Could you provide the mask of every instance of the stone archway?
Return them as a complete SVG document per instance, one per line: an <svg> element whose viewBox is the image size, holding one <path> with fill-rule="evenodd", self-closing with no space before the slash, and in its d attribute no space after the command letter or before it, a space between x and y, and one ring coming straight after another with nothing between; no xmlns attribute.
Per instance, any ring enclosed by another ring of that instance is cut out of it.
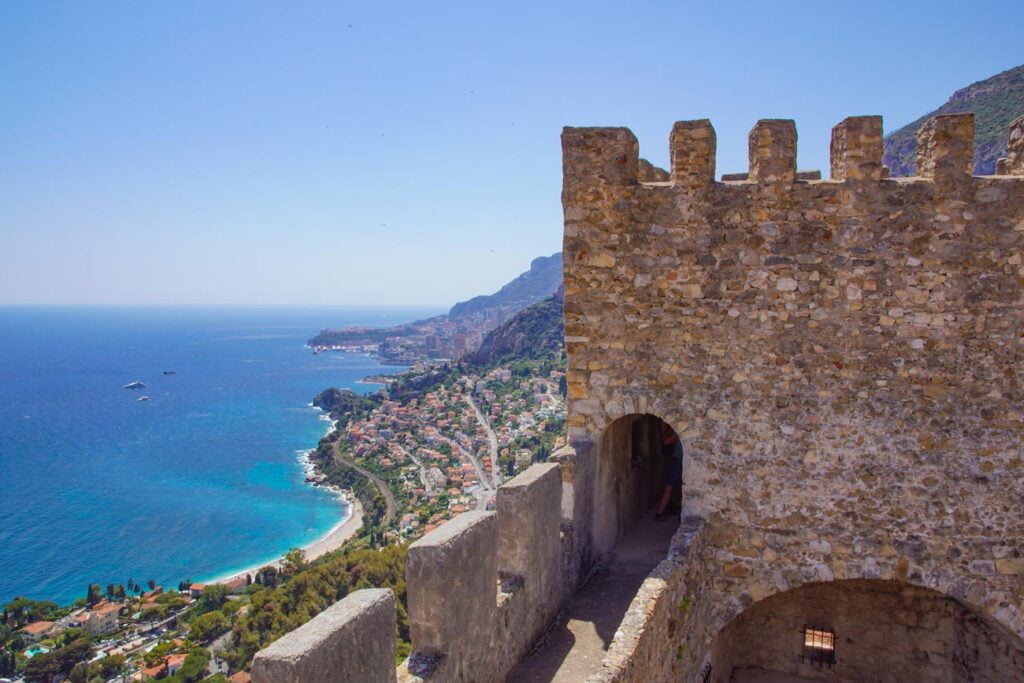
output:
<svg viewBox="0 0 1024 683"><path fill-rule="evenodd" d="M612 421L603 431L597 452L594 482L594 510L592 528L593 549L598 558L607 555L645 516L649 516L660 500L671 464L670 459L663 456L661 449L661 430L663 426L675 434L675 430L659 417L649 414L630 414ZM680 471L676 484L682 484ZM673 510L679 510L677 499ZM674 520L679 521L676 513Z"/></svg>
<svg viewBox="0 0 1024 683"><path fill-rule="evenodd" d="M938 591L897 581L855 579L808 584L767 597L735 617L713 640L706 670L713 681L780 683L811 680L842 681L866 680L877 681L1024 681L1024 641L995 620Z"/></svg>

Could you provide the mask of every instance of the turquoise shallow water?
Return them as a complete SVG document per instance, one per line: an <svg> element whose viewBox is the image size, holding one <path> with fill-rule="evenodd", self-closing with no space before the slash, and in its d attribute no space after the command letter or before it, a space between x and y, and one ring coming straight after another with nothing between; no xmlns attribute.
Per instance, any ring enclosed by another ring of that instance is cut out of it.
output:
<svg viewBox="0 0 1024 683"><path fill-rule="evenodd" d="M311 353L303 343L323 327L362 324L396 324L438 312L424 309L261 308L0 308L0 601L18 595L66 601L85 595L87 584L152 580L172 586L184 579L204 580L273 559L324 534L348 511L329 493L306 485L298 455L314 446L329 426L309 403L322 388L340 386L363 392L374 388L356 382L367 375L390 370L364 355ZM136 379L148 384L146 390L126 390L122 386Z"/></svg>

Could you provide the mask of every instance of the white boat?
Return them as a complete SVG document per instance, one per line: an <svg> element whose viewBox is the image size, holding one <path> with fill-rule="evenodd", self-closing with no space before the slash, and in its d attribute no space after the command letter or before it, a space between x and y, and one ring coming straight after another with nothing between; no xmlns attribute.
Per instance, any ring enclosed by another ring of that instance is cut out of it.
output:
<svg viewBox="0 0 1024 683"><path fill-rule="evenodd" d="M139 402L148 401L151 399L149 397L144 395L145 396L142 396L137 399Z"/></svg>
<svg viewBox="0 0 1024 683"><path fill-rule="evenodd" d="M139 381L134 381L130 383L123 386L126 389L139 389L146 388L146 386L143 382Z"/></svg>

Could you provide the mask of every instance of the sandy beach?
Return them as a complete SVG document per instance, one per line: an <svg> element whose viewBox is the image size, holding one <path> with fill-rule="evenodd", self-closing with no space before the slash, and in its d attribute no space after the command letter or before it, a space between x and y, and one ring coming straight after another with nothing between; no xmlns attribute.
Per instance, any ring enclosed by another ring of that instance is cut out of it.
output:
<svg viewBox="0 0 1024 683"><path fill-rule="evenodd" d="M313 560L341 547L344 543L355 535L361 527L363 512L360 502L353 496L345 496L350 506L350 516L338 524L322 537L303 547L307 560ZM255 575L258 570L265 566L274 566L280 568L283 558L274 561L261 563L247 569L206 582L207 583L226 583L249 574Z"/></svg>

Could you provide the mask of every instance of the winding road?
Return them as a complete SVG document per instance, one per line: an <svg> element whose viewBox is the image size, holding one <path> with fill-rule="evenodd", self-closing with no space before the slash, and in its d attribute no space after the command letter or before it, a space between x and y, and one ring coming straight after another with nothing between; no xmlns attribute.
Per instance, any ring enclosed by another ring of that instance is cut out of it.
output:
<svg viewBox="0 0 1024 683"><path fill-rule="evenodd" d="M487 506L494 497L495 492L495 488L486 475L482 465L477 458L454 439L442 436L441 438L449 444L452 449L453 453L460 453L464 458L468 459L476 471L480 486L474 494L473 494L477 501L476 510L486 510Z"/></svg>
<svg viewBox="0 0 1024 683"><path fill-rule="evenodd" d="M397 505L395 497L393 493L385 481L377 475L356 464L355 462L341 455L339 448L339 442L336 441L333 445L332 450L332 456L336 464L342 464L351 468L374 483L384 498L386 503L386 509L384 518L381 523L386 526L393 521L397 513Z"/></svg>
<svg viewBox="0 0 1024 683"><path fill-rule="evenodd" d="M429 478L427 469L422 462L410 451L403 446L397 444L397 448L418 467L420 480L424 487L425 491L428 496L432 496L439 493L438 488Z"/></svg>
<svg viewBox="0 0 1024 683"><path fill-rule="evenodd" d="M465 397L479 424L484 430L488 438L492 469L491 474L493 482L493 487L496 488L502 484L500 469L498 462L498 445L496 436L488 421L482 412L472 399L471 395L466 394Z"/></svg>

